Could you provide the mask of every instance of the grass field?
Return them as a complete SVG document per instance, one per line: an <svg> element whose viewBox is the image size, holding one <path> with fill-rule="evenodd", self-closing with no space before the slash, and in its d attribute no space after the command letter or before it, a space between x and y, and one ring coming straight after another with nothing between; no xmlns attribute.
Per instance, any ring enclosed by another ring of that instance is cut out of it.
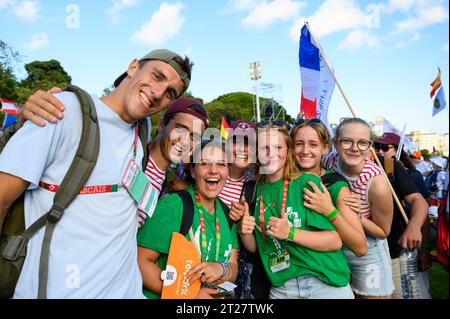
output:
<svg viewBox="0 0 450 319"><path fill-rule="evenodd" d="M437 263L433 263L433 265L429 273L430 293L433 299L449 299L449 274L447 273L442 265Z"/></svg>

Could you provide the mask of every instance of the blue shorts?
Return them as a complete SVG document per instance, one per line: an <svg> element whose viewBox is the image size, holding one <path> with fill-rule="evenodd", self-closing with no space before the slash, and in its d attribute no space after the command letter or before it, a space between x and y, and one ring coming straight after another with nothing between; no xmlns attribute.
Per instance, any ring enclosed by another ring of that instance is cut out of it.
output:
<svg viewBox="0 0 450 319"><path fill-rule="evenodd" d="M354 299L354 296L349 285L342 287L335 287L327 285L313 276L306 275L304 276L300 276L296 278L288 280L283 286L277 287L272 287L270 291L270 299Z"/></svg>
<svg viewBox="0 0 450 319"><path fill-rule="evenodd" d="M363 296L375 296L379 297L384 296L390 296L394 289L392 274L391 261L388 244L386 239L382 240L366 234L367 244L367 255L360 257L356 256L351 250L344 246L344 252L347 258L348 263L351 270L351 286L354 293Z"/></svg>

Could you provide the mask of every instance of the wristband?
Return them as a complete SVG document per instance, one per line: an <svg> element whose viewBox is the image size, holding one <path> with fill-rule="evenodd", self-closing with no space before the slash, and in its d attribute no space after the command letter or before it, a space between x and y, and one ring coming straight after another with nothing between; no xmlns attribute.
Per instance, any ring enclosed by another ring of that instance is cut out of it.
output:
<svg viewBox="0 0 450 319"><path fill-rule="evenodd" d="M336 216L340 214L340 213L335 207L332 212L325 216L327 219L328 220L331 222Z"/></svg>
<svg viewBox="0 0 450 319"><path fill-rule="evenodd" d="M295 229L296 228L292 227L290 229L288 241L294 241L295 235Z"/></svg>

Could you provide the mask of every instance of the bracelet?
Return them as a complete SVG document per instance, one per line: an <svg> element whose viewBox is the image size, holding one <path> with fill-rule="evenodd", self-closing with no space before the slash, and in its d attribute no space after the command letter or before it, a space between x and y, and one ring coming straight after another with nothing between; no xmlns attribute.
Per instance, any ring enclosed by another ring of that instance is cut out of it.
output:
<svg viewBox="0 0 450 319"><path fill-rule="evenodd" d="M220 278L221 279L225 277L227 272L227 267L229 263L225 262L218 261L219 265L220 264L222 268L222 274Z"/></svg>
<svg viewBox="0 0 450 319"><path fill-rule="evenodd" d="M294 241L295 235L295 229L296 228L292 227L290 229L288 241Z"/></svg>
<svg viewBox="0 0 450 319"><path fill-rule="evenodd" d="M332 222L334 218L340 214L340 213L335 207L332 212L325 216L327 219L328 220L331 222Z"/></svg>

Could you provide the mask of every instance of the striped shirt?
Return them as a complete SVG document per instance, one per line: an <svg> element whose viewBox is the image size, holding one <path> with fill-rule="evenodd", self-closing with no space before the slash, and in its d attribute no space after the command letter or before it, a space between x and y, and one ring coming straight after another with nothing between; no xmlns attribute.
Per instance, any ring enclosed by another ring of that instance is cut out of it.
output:
<svg viewBox="0 0 450 319"><path fill-rule="evenodd" d="M224 203L229 207L231 207L231 203L234 202L239 202L241 197L243 186L244 184L247 180L247 175L244 174L241 178L238 179L234 179L230 177L227 180L224 187L218 196L219 196L220 200Z"/></svg>
<svg viewBox="0 0 450 319"><path fill-rule="evenodd" d="M138 228L142 227L147 217L152 215L156 206L157 200L161 191L165 178L165 171L161 171L156 165L150 155L148 161L147 166L144 172L150 179L150 186L157 192L153 196L152 202L153 201L148 213L143 210L138 206Z"/></svg>
<svg viewBox="0 0 450 319"><path fill-rule="evenodd" d="M364 217L369 218L371 217L371 206L369 202L368 195L370 187L371 182L374 177L382 174L382 170L372 161L366 158L365 164L359 176L354 178L351 178L345 175L340 167L339 162L339 158L338 153L334 151L324 156L322 164L327 168L335 171L345 177L348 181L351 187L351 191L359 196L361 200L361 213Z"/></svg>

